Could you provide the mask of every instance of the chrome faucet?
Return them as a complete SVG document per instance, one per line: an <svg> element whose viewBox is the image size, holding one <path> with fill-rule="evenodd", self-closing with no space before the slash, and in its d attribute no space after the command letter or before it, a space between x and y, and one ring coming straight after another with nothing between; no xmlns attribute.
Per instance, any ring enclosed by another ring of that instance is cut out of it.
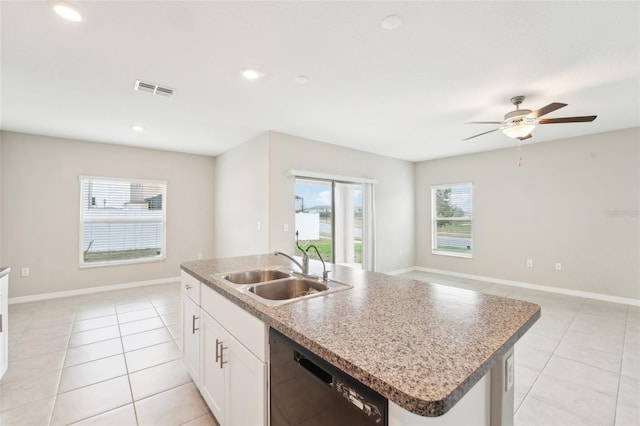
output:
<svg viewBox="0 0 640 426"><path fill-rule="evenodd" d="M282 255L288 258L296 264L301 270L302 274L308 275L309 271L309 258L307 253L299 244L299 240L298 238L299 234L296 230L296 244L297 248L301 251L302 255L302 265L292 257L284 252L276 251L274 253L275 256Z"/></svg>
<svg viewBox="0 0 640 426"><path fill-rule="evenodd" d="M312 248L315 250L323 266L323 273L322 277L323 281L327 281L328 279L328 273L332 271L327 271L325 262L324 261L320 253L318 248L314 245L311 245L307 247L306 252L307 252Z"/></svg>
<svg viewBox="0 0 640 426"><path fill-rule="evenodd" d="M308 260L308 255L305 254L303 257L303 264L300 264L299 262L289 255L283 252L279 251L275 251L274 254L275 256L280 255L284 256L291 260L293 262L300 268L302 273L304 274L308 274L309 267Z"/></svg>

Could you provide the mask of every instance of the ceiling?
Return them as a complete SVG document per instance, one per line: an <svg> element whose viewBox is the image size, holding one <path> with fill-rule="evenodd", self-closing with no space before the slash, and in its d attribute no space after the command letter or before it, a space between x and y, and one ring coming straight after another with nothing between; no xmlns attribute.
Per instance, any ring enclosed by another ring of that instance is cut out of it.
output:
<svg viewBox="0 0 640 426"><path fill-rule="evenodd" d="M268 130L272 130L401 159L417 161L514 146L517 142L498 131L466 142L461 139L491 129L492 125L464 124L469 121L499 121L512 107L508 100L514 95L527 95L523 108L536 109L555 101L569 104L547 118L598 114L595 122L548 125L537 128L526 144L640 126L640 1L596 2L569 1L413 2L72 1L83 9L85 21L71 24L53 13L47 1L1 1L0 126L5 130L216 156ZM175 94L169 98L132 90L136 79L175 89ZM381 22L388 15L400 15L404 23L395 30L383 30ZM256 81L245 80L239 70L250 65L265 73ZM307 84L296 84L293 79L301 74L310 78ZM133 132L130 125L143 125L145 132Z"/></svg>

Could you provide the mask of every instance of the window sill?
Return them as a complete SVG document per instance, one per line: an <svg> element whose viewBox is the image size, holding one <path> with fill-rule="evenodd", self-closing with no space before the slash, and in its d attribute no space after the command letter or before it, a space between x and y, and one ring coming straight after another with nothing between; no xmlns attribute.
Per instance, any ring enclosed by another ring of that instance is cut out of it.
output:
<svg viewBox="0 0 640 426"><path fill-rule="evenodd" d="M160 258L141 259L123 260L121 261L103 262L82 263L78 266L82 269L86 269L102 267L117 266L134 265L138 264L155 263L162 262L166 261L166 255Z"/></svg>
<svg viewBox="0 0 640 426"><path fill-rule="evenodd" d="M474 254L470 253L467 253L453 252L437 250L432 250L432 254L436 255L440 255L453 257L468 258L472 258Z"/></svg>

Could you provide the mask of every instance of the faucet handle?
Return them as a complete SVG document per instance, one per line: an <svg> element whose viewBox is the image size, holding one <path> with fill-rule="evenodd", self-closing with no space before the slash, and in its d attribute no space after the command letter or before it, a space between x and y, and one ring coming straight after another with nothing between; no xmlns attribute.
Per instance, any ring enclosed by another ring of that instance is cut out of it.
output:
<svg viewBox="0 0 640 426"><path fill-rule="evenodd" d="M323 281L327 281L328 279L328 273L333 271L329 270L324 270L323 273L322 277Z"/></svg>

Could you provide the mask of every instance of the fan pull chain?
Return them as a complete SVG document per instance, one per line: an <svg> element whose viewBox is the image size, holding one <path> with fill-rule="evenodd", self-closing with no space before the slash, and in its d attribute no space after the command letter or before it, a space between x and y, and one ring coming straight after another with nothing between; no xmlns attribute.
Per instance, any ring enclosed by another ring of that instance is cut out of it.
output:
<svg viewBox="0 0 640 426"><path fill-rule="evenodd" d="M518 157L517 166L518 168L522 167L523 160L522 151L522 143L520 140L518 143Z"/></svg>

